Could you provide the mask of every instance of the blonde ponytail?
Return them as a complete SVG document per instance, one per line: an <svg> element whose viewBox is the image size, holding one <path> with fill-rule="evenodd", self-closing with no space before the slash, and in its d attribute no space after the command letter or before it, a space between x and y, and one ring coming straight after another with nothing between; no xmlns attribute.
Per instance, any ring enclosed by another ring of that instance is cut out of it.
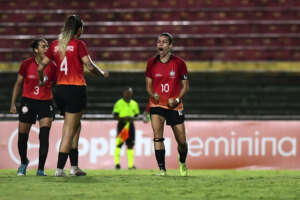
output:
<svg viewBox="0 0 300 200"><path fill-rule="evenodd" d="M58 48L61 58L63 58L64 57L67 50L67 46L69 42L74 36L78 32L79 28L82 28L83 24L81 19L79 15L72 15L68 17L63 28L63 30L59 36Z"/></svg>
<svg viewBox="0 0 300 200"><path fill-rule="evenodd" d="M59 50L61 58L63 58L65 55L66 49L67 51L67 46L69 42L72 38L73 36L72 32L62 32L59 36L58 50Z"/></svg>

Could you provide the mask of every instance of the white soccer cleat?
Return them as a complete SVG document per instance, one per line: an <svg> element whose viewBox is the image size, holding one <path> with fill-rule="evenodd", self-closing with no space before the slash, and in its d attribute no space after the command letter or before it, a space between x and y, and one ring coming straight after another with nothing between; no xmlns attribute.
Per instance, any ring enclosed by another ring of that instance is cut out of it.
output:
<svg viewBox="0 0 300 200"><path fill-rule="evenodd" d="M85 172L82 170L77 166L71 166L70 173L71 176L86 176L87 175L86 172Z"/></svg>
<svg viewBox="0 0 300 200"><path fill-rule="evenodd" d="M59 177L65 177L68 175L63 171L65 170L57 168L54 176Z"/></svg>

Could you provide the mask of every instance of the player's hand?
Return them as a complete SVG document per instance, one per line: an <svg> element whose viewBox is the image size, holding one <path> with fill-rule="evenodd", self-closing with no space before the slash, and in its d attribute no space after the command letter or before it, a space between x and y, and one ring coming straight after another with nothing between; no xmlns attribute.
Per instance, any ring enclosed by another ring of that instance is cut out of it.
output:
<svg viewBox="0 0 300 200"><path fill-rule="evenodd" d="M10 113L16 114L16 108L15 104L12 104L10 108Z"/></svg>
<svg viewBox="0 0 300 200"><path fill-rule="evenodd" d="M154 93L153 95L154 103L158 104L157 103L159 102L160 98L159 94L158 93Z"/></svg>
<svg viewBox="0 0 300 200"><path fill-rule="evenodd" d="M174 98L169 98L168 101L168 106L171 108L175 108L178 104Z"/></svg>
<svg viewBox="0 0 300 200"><path fill-rule="evenodd" d="M103 77L104 76L106 78L110 77L109 76L109 72L108 71L104 71Z"/></svg>

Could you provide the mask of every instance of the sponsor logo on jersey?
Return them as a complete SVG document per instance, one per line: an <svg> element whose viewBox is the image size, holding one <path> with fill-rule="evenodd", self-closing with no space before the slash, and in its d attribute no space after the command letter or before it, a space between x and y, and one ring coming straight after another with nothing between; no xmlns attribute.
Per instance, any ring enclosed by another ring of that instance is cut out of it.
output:
<svg viewBox="0 0 300 200"><path fill-rule="evenodd" d="M163 75L159 73L155 74L155 77L162 77Z"/></svg>
<svg viewBox="0 0 300 200"><path fill-rule="evenodd" d="M67 46L67 51L72 51L73 53L74 49L74 46ZM57 52L59 47L57 46L55 46L54 51Z"/></svg>
<svg viewBox="0 0 300 200"><path fill-rule="evenodd" d="M31 79L35 79L37 77L35 75L31 74L27 76L29 77L27 78Z"/></svg>

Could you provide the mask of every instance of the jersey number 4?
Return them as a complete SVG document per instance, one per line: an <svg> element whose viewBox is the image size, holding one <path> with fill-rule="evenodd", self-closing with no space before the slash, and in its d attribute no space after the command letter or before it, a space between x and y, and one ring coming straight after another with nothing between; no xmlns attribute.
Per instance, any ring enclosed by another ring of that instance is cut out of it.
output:
<svg viewBox="0 0 300 200"><path fill-rule="evenodd" d="M60 71L64 72L66 76L68 73L68 69L67 60L65 56L60 66Z"/></svg>

